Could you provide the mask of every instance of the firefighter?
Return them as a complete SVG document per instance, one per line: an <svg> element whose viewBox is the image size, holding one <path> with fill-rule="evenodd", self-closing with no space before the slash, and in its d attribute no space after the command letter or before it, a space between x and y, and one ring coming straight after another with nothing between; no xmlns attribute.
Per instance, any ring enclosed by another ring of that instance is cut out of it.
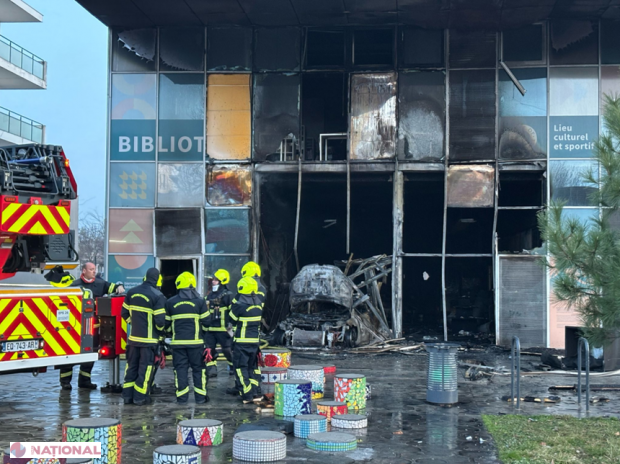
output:
<svg viewBox="0 0 620 464"><path fill-rule="evenodd" d="M262 400L259 393L261 373L258 367L259 335L259 330L262 314L261 299L258 294L258 286L256 280L249 277L244 277L237 284L238 293L237 300L231 307L230 316L236 326L234 339L233 360L236 376L237 384L240 388L240 394L244 404Z"/></svg>
<svg viewBox="0 0 620 464"><path fill-rule="evenodd" d="M166 329L172 332L173 365L175 380L177 403L184 404L188 402L189 392L188 371L191 366L193 377L195 403L200 404L208 402L206 368L203 360L204 352L204 336L209 320L209 314L206 302L196 290L196 279L190 272L184 272L177 277L175 282L178 293L166 302Z"/></svg>
<svg viewBox="0 0 620 464"><path fill-rule="evenodd" d="M241 273L242 277L250 277L256 280L258 289L256 295L261 299L261 303L263 307L265 302L266 294L266 290L260 279L261 275L261 271L260 266L255 262L251 261L242 266Z"/></svg>
<svg viewBox="0 0 620 464"><path fill-rule="evenodd" d="M140 285L129 290L125 298L121 315L131 326L127 344L125 375L122 394L125 404L143 405L151 402L150 393L151 379L157 346L160 338L165 328L166 319L165 309L166 299L162 293L156 288L161 274L155 267L147 270L144 282Z"/></svg>
<svg viewBox="0 0 620 464"><path fill-rule="evenodd" d="M223 269L219 269L215 272L212 282L212 290L206 298L209 307L210 321L205 337L205 342L207 353L207 375L212 378L217 377L217 359L216 346L219 342L222 351L230 367L230 374L234 376L234 370L232 370L232 338L228 331L229 327L231 326L229 314L232 297L232 293L228 290L227 285L231 279L228 271Z"/></svg>
<svg viewBox="0 0 620 464"><path fill-rule="evenodd" d="M97 276L97 268L93 263L87 262L82 267L82 271L80 277L74 280L72 276L67 276L67 272L62 273L60 283L61 286L81 287L84 290L89 290L91 298L95 299L108 294L116 293L120 294L126 292L122 283L112 284ZM88 389L96 389L98 385L91 382L91 373L94 366L94 362L81 364L80 367L78 381L78 387ZM60 383L63 390L72 390L71 382L73 371L73 365L69 366L64 366L60 368ZM98 329L99 323L95 321L94 328ZM51 281L52 285L59 286L55 284Z"/></svg>

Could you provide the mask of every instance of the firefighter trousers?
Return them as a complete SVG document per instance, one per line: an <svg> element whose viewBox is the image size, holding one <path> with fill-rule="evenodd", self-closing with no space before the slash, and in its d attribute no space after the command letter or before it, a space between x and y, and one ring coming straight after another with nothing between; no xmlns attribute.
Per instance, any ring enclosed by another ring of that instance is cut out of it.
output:
<svg viewBox="0 0 620 464"><path fill-rule="evenodd" d="M207 399L207 381L206 370L203 357L203 347L193 348L173 347L173 367L174 371L177 401L181 403L187 403L189 395L189 380L188 378L190 366L192 371L195 401L198 403L204 403Z"/></svg>
<svg viewBox="0 0 620 464"><path fill-rule="evenodd" d="M91 373L94 366L94 362L88 362L80 365L79 375L78 380L78 386L88 386L92 383L91 380ZM73 369L74 365L67 366L60 367L60 384L70 384L72 379L73 373Z"/></svg>
<svg viewBox="0 0 620 464"><path fill-rule="evenodd" d="M237 343L234 344L233 363L236 375L236 387L239 390L243 400L252 400L254 396L260 395L260 389L261 373L258 364L258 357L259 345L254 343Z"/></svg>
<svg viewBox="0 0 620 464"><path fill-rule="evenodd" d="M154 370L155 346L142 346L128 345L126 355L126 364L122 395L125 400L133 400L134 403L141 403L150 401L150 395L151 379Z"/></svg>
<svg viewBox="0 0 620 464"><path fill-rule="evenodd" d="M217 375L217 359L216 346L219 342L221 350L227 361L229 366L233 366L232 357L232 337L225 331L208 331L205 336L206 348L210 348L213 359L207 365L207 373Z"/></svg>

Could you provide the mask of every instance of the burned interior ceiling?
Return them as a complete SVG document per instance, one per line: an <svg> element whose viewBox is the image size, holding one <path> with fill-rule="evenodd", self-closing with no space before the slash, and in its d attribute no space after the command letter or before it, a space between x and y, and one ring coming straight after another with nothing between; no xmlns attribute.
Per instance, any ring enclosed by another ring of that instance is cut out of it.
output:
<svg viewBox="0 0 620 464"><path fill-rule="evenodd" d="M76 0L107 26L122 28L132 28L162 26L189 26L225 24L269 26L286 26L297 25L316 26L327 25L332 26L394 24L410 24L428 28L444 28L478 30L482 29L491 30L508 29L533 23L547 18L588 19L620 19L620 4L615 0L442 0L212 0L128 0L122 1Z"/></svg>

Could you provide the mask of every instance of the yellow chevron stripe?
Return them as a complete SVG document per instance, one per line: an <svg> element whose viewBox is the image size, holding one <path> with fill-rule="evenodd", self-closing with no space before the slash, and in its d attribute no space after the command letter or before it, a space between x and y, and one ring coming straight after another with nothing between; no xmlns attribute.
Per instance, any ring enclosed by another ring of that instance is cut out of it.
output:
<svg viewBox="0 0 620 464"><path fill-rule="evenodd" d="M56 234L60 234L64 232L62 228L47 206L42 206L41 211L48 223Z"/></svg>
<svg viewBox="0 0 620 464"><path fill-rule="evenodd" d="M0 321L0 333L4 333L8 327L14 320L18 313L10 310L8 315L4 319ZM11 298L0 299L0 310L4 310L8 304L15 300L9 299Z"/></svg>
<svg viewBox="0 0 620 464"><path fill-rule="evenodd" d="M43 226L40 221L37 221L31 228L27 233L29 234L38 235L45 235L48 233Z"/></svg>
<svg viewBox="0 0 620 464"><path fill-rule="evenodd" d="M8 231L11 232L18 233L30 219L34 216L37 211L38 205L33 205L28 208L16 222L10 227Z"/></svg>
<svg viewBox="0 0 620 464"><path fill-rule="evenodd" d="M126 351L127 339L127 323L125 319L121 318L121 326L122 330L125 335L125 337L121 337L121 349L125 351Z"/></svg>
<svg viewBox="0 0 620 464"><path fill-rule="evenodd" d="M70 224L70 215L67 210L67 207L57 206L57 210L64 221L65 224L68 228Z"/></svg>
<svg viewBox="0 0 620 464"><path fill-rule="evenodd" d="M3 224L8 221L13 214L19 209L21 205L17 203L10 203L3 209L2 214L2 219L1 219Z"/></svg>
<svg viewBox="0 0 620 464"><path fill-rule="evenodd" d="M38 332L40 332L46 344L48 344L57 355L67 354L54 337L34 314L31 308L24 301L24 313L28 319ZM43 309L35 300L35 304L40 308L44 310L49 313L49 311L41 300L41 304L43 304Z"/></svg>
<svg viewBox="0 0 620 464"><path fill-rule="evenodd" d="M40 298L33 298L32 300L43 314L46 314L50 323L56 328L60 328L56 333L62 337L70 348L76 353L80 353L81 349L80 347L70 335L64 327L53 317L51 312L44 301ZM34 323L35 318L39 323L38 318L34 317L28 319L33 323ZM59 344L55 341L56 345L60 348ZM43 333L44 332L36 328L39 332Z"/></svg>

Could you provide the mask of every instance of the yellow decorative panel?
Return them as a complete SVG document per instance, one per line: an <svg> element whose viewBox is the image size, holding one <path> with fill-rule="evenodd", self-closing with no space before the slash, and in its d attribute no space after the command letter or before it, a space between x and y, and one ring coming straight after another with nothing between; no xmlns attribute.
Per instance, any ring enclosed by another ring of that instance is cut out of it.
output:
<svg viewBox="0 0 620 464"><path fill-rule="evenodd" d="M207 105L207 153L210 158L228 160L250 158L251 128L250 97L250 74L213 74L208 76Z"/></svg>

